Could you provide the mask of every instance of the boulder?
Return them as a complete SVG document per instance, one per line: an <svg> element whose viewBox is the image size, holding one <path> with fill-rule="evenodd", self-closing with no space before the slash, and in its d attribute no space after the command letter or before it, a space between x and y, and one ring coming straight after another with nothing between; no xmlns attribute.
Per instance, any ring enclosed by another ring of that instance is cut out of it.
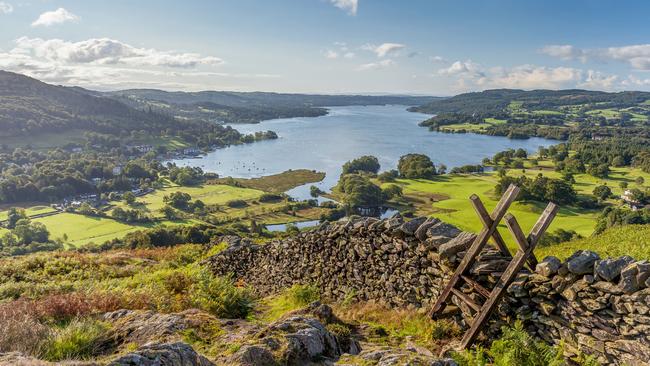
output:
<svg viewBox="0 0 650 366"><path fill-rule="evenodd" d="M586 250L580 250L575 253L570 257L568 259L566 263L567 267L567 270L571 273L582 275L585 274L593 274L594 270L594 264L599 258L598 254L592 251Z"/></svg>
<svg viewBox="0 0 650 366"><path fill-rule="evenodd" d="M451 238L455 237L462 232L456 227L452 225L448 224L444 222L438 222L427 229L426 233L427 237L439 237L439 236Z"/></svg>
<svg viewBox="0 0 650 366"><path fill-rule="evenodd" d="M454 256L459 252L467 250L471 245L475 239L476 235L472 233L466 232L462 232L451 240L441 245L438 249L440 256L444 258L448 259Z"/></svg>
<svg viewBox="0 0 650 366"><path fill-rule="evenodd" d="M600 278L610 282L613 282L620 276L622 269L634 261L633 257L627 256L623 256L618 258L608 258L601 260L595 261L594 271L596 275Z"/></svg>
<svg viewBox="0 0 650 366"><path fill-rule="evenodd" d="M416 231L427 219L426 217L419 217L411 220L402 224L400 227L400 229L404 234L409 235L414 235Z"/></svg>
<svg viewBox="0 0 650 366"><path fill-rule="evenodd" d="M557 273L562 264L558 258L554 256L546 256L542 261L538 263L535 269L536 273L549 278Z"/></svg>
<svg viewBox="0 0 650 366"><path fill-rule="evenodd" d="M417 229L414 234L417 239L421 241L425 241L427 237L427 233L428 229L437 224L441 221L440 220L436 218L428 218L427 220L420 225Z"/></svg>
<svg viewBox="0 0 650 366"><path fill-rule="evenodd" d="M625 293L633 293L646 286L646 282L650 276L650 264L646 261L641 261L628 264L621 272L619 286Z"/></svg>
<svg viewBox="0 0 650 366"><path fill-rule="evenodd" d="M108 363L109 366L149 366L170 365L177 366L213 366L215 364L199 354L188 344L181 342L174 343L152 344L144 346L132 352L118 358Z"/></svg>
<svg viewBox="0 0 650 366"><path fill-rule="evenodd" d="M253 345L244 345L231 357L230 362L232 365L251 366L275 366L277 363L272 352L263 346Z"/></svg>

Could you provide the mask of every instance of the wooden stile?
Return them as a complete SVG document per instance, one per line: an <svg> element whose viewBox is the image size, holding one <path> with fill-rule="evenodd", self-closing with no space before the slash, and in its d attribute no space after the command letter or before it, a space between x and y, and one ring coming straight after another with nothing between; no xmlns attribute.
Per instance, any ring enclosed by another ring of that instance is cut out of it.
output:
<svg viewBox="0 0 650 366"><path fill-rule="evenodd" d="M527 264L533 271L537 263L533 252L539 239L545 232L557 213L558 206L550 202L526 238L513 214L505 213L520 191L518 187L511 185L502 197L492 213L488 214L478 196L472 195L470 199L483 225L483 229L479 233L430 311L429 316L434 317L442 312L452 294L465 303L476 312L469 328L461 342L461 348L467 348L473 343L480 331L503 296L511 282L515 279L520 270ZM488 290L470 277L469 270L476 259L487 243L491 236L494 240L495 244L502 254L512 258L507 268L499 275L499 279L492 290ZM511 255L502 237L496 229L502 218L519 247L514 256ZM478 304L465 293L458 289L461 280L486 299L482 306Z"/></svg>

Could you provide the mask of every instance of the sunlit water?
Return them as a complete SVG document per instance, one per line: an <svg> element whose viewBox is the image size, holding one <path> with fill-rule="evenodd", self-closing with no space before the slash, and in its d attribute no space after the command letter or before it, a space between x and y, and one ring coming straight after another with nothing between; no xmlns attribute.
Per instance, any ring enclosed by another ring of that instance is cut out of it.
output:
<svg viewBox="0 0 650 366"><path fill-rule="evenodd" d="M191 165L224 176L249 178L278 173L291 169L303 168L325 172L327 177L317 185L322 190L327 191L337 183L343 164L347 161L363 155L374 155L379 159L382 170L395 169L400 156L409 153L422 153L428 155L437 164L443 163L449 168L470 164L479 164L483 158L492 156L497 152L510 148L523 148L531 152L536 151L539 146L547 146L557 142L534 137L526 140L512 140L507 138L473 134L451 134L431 132L417 124L430 116L424 114L408 112L405 106L367 106L333 107L328 115L319 117L281 119L266 121L258 124L232 125L244 134L265 130L273 130L279 135L279 139L234 146L214 151L199 159L188 159L175 161L180 166ZM290 195L298 199L309 199L309 184L288 191Z"/></svg>

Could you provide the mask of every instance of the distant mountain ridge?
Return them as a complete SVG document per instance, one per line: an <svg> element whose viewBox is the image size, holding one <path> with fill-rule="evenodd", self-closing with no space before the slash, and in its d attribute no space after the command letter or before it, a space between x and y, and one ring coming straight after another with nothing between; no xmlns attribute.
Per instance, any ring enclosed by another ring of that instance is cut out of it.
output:
<svg viewBox="0 0 650 366"><path fill-rule="evenodd" d="M206 102L232 107L245 107L253 105L262 106L269 105L291 107L316 107L362 105L380 105L387 104L420 105L434 101L438 97L420 96L388 95L343 95L309 94L262 92L201 91L197 92L171 92L153 89L131 89L105 93L111 96L125 98L138 98L178 104L192 104Z"/></svg>
<svg viewBox="0 0 650 366"><path fill-rule="evenodd" d="M514 89L495 89L479 92L473 92L461 94L449 98L437 99L409 110L414 111L433 114L438 113L495 113L502 112L513 102L521 102L524 108L532 110L565 105L573 105L591 103L608 103L613 106L632 106L650 99L650 92L629 91L623 92L613 92L593 91L577 89L557 90L533 90L529 91Z"/></svg>
<svg viewBox="0 0 650 366"><path fill-rule="evenodd" d="M175 126L175 120L167 116L155 115L134 109L119 101L78 87L69 87L50 85L24 75L4 71L0 71L0 136L14 136L35 134L45 132L61 132L72 129L117 134L125 131L142 130L159 130Z"/></svg>

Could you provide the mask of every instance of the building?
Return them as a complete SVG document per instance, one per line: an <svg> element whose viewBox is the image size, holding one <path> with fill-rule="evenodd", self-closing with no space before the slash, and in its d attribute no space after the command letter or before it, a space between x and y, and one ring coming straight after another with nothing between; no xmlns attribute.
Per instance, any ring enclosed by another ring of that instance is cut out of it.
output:
<svg viewBox="0 0 650 366"><path fill-rule="evenodd" d="M117 176L122 174L123 169L124 168L120 165L113 167L112 172L113 175Z"/></svg>

